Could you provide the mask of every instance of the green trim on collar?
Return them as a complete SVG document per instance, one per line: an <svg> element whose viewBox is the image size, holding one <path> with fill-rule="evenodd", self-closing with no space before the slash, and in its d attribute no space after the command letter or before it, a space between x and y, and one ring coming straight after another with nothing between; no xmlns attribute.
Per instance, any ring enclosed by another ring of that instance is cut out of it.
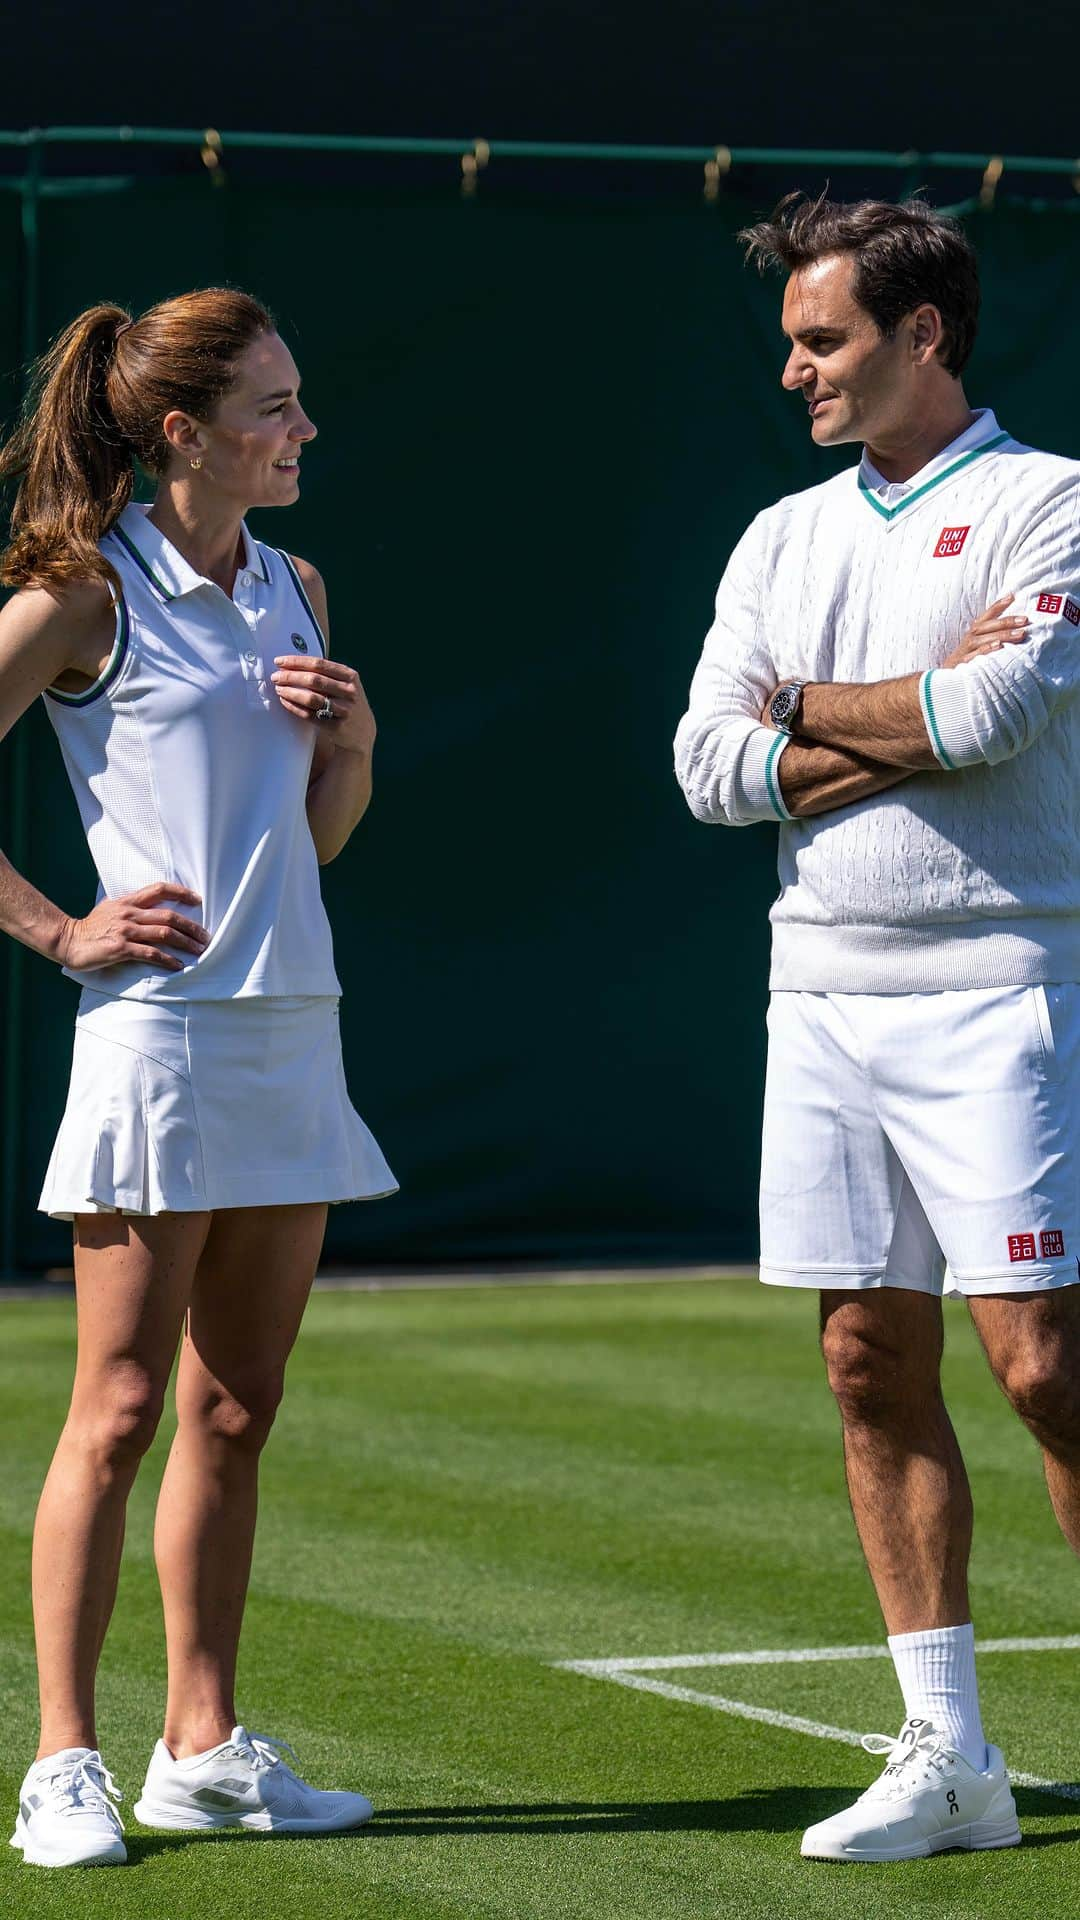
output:
<svg viewBox="0 0 1080 1920"><path fill-rule="evenodd" d="M121 597L117 604L117 631L112 654L103 672L91 686L78 694L66 694L54 688L45 688L46 697L66 706L80 708L89 704L101 696L117 677L126 656L130 634L129 616L125 600Z"/></svg>
<svg viewBox="0 0 1080 1920"><path fill-rule="evenodd" d="M789 736L781 733L777 735L770 748L765 767L765 781L770 801L780 821L785 823L790 821L792 817L785 807L780 793L778 777L773 774L773 767Z"/></svg>
<svg viewBox="0 0 1080 1920"><path fill-rule="evenodd" d="M858 489L864 499L886 522L890 522L928 493L978 458L1001 445L1011 437L1007 432L1002 432L963 456L948 467L939 475L925 483L892 508L885 507L867 486L860 472L857 479Z"/></svg>
<svg viewBox="0 0 1080 1920"><path fill-rule="evenodd" d="M149 581L160 594L165 601L170 602L179 596L166 587L153 571L138 549L120 526L116 525L110 531L121 543Z"/></svg>

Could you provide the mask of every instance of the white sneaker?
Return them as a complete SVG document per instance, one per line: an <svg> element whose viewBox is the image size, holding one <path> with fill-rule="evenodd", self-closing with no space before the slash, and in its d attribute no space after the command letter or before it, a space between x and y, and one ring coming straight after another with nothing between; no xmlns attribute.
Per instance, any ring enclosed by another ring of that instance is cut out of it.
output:
<svg viewBox="0 0 1080 1920"><path fill-rule="evenodd" d="M45 1866L99 1866L124 1864L127 1859L122 1823L113 1802L122 1798L98 1751L75 1747L38 1760L29 1768L20 1790L20 1810L10 1845L22 1851L24 1863Z"/></svg>
<svg viewBox="0 0 1080 1920"><path fill-rule="evenodd" d="M281 1759L281 1749L293 1755L291 1747L237 1725L230 1740L205 1753L177 1761L160 1739L151 1758L142 1795L134 1809L137 1819L151 1828L192 1830L237 1826L256 1831L283 1833L314 1833L347 1830L366 1824L374 1812L371 1802L360 1793L319 1791L301 1780Z"/></svg>
<svg viewBox="0 0 1080 1920"><path fill-rule="evenodd" d="M865 1735L861 1744L872 1753L888 1753L888 1762L881 1776L852 1806L807 1830L800 1849L803 1856L838 1861L885 1862L926 1856L950 1849L994 1849L1018 1845L1022 1839L1002 1753L988 1745L986 1769L979 1771L949 1745L928 1720L907 1719L896 1740L880 1735Z"/></svg>

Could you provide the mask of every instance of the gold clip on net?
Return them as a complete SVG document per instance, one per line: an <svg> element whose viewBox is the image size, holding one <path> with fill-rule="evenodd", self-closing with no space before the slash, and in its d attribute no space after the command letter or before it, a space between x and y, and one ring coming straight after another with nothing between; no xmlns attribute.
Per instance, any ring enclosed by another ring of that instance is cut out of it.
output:
<svg viewBox="0 0 1080 1920"><path fill-rule="evenodd" d="M461 191L463 196L471 197L476 194L479 172L488 165L490 157L490 145L487 140L480 138L473 142L472 148L464 153L461 160Z"/></svg>
<svg viewBox="0 0 1080 1920"><path fill-rule="evenodd" d="M998 185L1004 170L1004 159L1000 156L993 156L988 162L984 173L978 199L980 207L988 210L993 207Z"/></svg>
<svg viewBox="0 0 1080 1920"><path fill-rule="evenodd" d="M223 164L223 145L220 133L216 129L210 128L204 132L201 159L208 171L215 186L222 186L226 180Z"/></svg>
<svg viewBox="0 0 1080 1920"><path fill-rule="evenodd" d="M718 146L714 152L714 156L705 163L703 195L707 202L715 202L719 197L721 180L731 171L732 157L730 149L725 146Z"/></svg>

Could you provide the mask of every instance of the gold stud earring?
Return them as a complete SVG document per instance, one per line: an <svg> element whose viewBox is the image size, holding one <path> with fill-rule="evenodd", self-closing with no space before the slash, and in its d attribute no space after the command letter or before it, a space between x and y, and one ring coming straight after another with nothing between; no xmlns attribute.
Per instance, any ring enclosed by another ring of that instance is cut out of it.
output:
<svg viewBox="0 0 1080 1920"><path fill-rule="evenodd" d="M198 457L190 461L190 466L192 470L197 471L201 469L203 465L202 457Z"/></svg>

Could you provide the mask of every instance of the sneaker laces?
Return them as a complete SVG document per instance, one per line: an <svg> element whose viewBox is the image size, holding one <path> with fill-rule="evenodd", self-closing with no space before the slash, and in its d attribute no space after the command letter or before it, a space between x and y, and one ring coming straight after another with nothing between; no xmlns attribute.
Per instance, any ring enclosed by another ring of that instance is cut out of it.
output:
<svg viewBox="0 0 1080 1920"><path fill-rule="evenodd" d="M84 1810L106 1814L124 1831L124 1824L115 1804L123 1799L123 1795L98 1753L92 1752L76 1759L63 1761L52 1770L39 1776L50 1791L67 1802L55 1810L65 1815Z"/></svg>
<svg viewBox="0 0 1080 1920"><path fill-rule="evenodd" d="M915 1731L909 1721L897 1737L871 1733L862 1737L861 1744L868 1753L887 1756L886 1766L879 1777L862 1797L886 1798L901 1797L911 1792L916 1785L939 1782L950 1770L957 1756L930 1721L922 1721Z"/></svg>
<svg viewBox="0 0 1080 1920"><path fill-rule="evenodd" d="M283 1763L282 1754L287 1753L295 1764L299 1765L297 1753L288 1743L254 1730L238 1728L236 1737L231 1744L247 1759L255 1772L281 1767L287 1775L292 1770Z"/></svg>

